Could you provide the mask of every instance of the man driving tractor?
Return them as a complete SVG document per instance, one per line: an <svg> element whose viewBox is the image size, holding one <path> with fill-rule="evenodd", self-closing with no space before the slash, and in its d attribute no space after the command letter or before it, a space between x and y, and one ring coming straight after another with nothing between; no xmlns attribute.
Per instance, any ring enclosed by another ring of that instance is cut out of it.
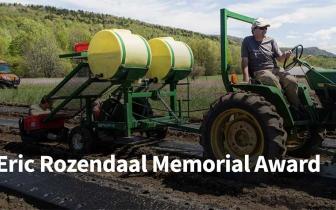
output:
<svg viewBox="0 0 336 210"><path fill-rule="evenodd" d="M245 83L250 81L250 77L265 85L274 86L284 90L288 100L293 106L294 109L298 110L302 107L298 96L298 84L296 78L277 65L277 61L281 62L289 58L292 52L288 51L282 53L276 42L273 38L266 36L267 29L271 25L259 18L252 26L251 29L253 35L245 37L242 43L241 51L243 79Z"/></svg>

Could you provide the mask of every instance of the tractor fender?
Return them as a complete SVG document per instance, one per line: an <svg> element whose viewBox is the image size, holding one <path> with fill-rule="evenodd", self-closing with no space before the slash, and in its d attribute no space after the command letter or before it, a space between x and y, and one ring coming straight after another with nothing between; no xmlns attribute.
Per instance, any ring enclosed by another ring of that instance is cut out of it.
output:
<svg viewBox="0 0 336 210"><path fill-rule="evenodd" d="M284 121L284 127L293 127L294 125L294 120L289 108L289 104L283 94L281 90L275 87L271 86L262 85L248 84L235 84L237 85L233 85L234 90L241 90L256 93L262 96L276 107L277 111Z"/></svg>

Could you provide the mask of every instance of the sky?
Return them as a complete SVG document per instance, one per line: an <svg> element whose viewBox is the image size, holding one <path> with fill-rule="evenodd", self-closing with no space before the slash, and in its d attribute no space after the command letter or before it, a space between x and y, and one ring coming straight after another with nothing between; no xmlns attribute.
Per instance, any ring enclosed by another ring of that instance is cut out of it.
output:
<svg viewBox="0 0 336 210"><path fill-rule="evenodd" d="M0 0L0 2L45 5L54 6L61 8L76 10L82 10L113 15L123 17L127 17L151 23L185 29L212 35L217 35L220 33L219 12L220 8L226 8L232 11L255 18L262 18L270 22L271 26L268 30L267 34L275 39L280 47L292 47L298 44L303 44L304 47L310 47L314 46L336 54L336 0L246 0ZM233 36L244 37L250 34L250 25L236 22L237 21L229 21L228 33Z"/></svg>

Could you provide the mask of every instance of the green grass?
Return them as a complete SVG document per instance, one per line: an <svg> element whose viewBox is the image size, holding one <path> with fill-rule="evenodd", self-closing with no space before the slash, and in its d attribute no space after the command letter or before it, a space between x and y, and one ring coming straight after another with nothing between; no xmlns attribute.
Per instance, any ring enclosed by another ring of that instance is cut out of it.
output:
<svg viewBox="0 0 336 210"><path fill-rule="evenodd" d="M22 85L21 85L16 89L0 89L0 94L1 92L0 102L4 103L17 104L24 104L29 105L39 103L39 102L44 95L48 93L52 89L54 85L26 84Z"/></svg>
<svg viewBox="0 0 336 210"><path fill-rule="evenodd" d="M201 76L196 79L197 80L206 80L204 81L210 80L208 81L215 80L222 80L222 76L220 75L215 75L211 76Z"/></svg>
<svg viewBox="0 0 336 210"><path fill-rule="evenodd" d="M220 97L221 95L225 94L225 89L222 81L221 74L216 76L200 77L194 80L190 80L190 110L208 109L210 104ZM0 102L6 103L19 104L24 104L29 105L39 103L42 97L50 92L55 85L56 84L22 84L16 89L4 89L0 90L1 95ZM178 86L178 99L187 100L187 86ZM155 101L151 101L151 103L154 108L165 109L162 103ZM201 118L204 111L200 111L196 112L192 112L190 116L197 118ZM182 110L186 111L188 107L186 100L182 104ZM170 98L163 98L168 103ZM183 114L186 116L186 113Z"/></svg>
<svg viewBox="0 0 336 210"><path fill-rule="evenodd" d="M221 76L217 75L218 76L204 77L200 77L194 80L190 80L190 96L189 109L191 112L189 117L198 118L202 118L203 114L209 107L211 103L212 103L221 96L225 94L225 90L223 82ZM187 86L178 86L177 91L178 99L185 100L188 98L187 90ZM165 109L163 105L160 102L156 101L154 102L150 102L153 108ZM185 101L181 103L181 107L184 112L188 109L188 103L189 102ZM165 96L164 100L169 102L169 98ZM198 111L194 112L194 110L201 110L206 109L203 111ZM187 113L183 113L183 117L187 115ZM182 81L185 82L187 81Z"/></svg>
<svg viewBox="0 0 336 210"><path fill-rule="evenodd" d="M214 75L212 76L201 76L197 77L197 79L193 80L189 80L192 81L218 81L218 80L222 81L222 75ZM240 82L241 81L243 80L243 76L242 74L238 74L238 78ZM182 80L185 81L187 80Z"/></svg>

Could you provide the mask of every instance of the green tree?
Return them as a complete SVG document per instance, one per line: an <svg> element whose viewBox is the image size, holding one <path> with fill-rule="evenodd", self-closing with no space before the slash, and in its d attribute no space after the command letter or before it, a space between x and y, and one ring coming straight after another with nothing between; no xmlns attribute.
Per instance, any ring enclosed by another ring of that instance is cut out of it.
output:
<svg viewBox="0 0 336 210"><path fill-rule="evenodd" d="M64 68L64 63L62 63L58 56L61 52L58 48L55 38L49 34L44 34L34 40L25 50L23 55L24 59L24 65L27 69L26 76L35 77L48 77L46 78L61 76L65 75Z"/></svg>
<svg viewBox="0 0 336 210"><path fill-rule="evenodd" d="M139 34L148 39L156 37L172 36L177 40L184 41L192 48L195 60L194 70L193 74L198 75L211 75L220 73L220 41L218 36L211 36L185 30L155 25L127 18L121 18L109 15L92 13L81 11L74 11L52 7L36 6L37 5L25 6L18 4L8 4L0 3L0 54L1 58L9 62L13 67L12 69L19 74L28 76L37 75L41 76L45 75L50 76L50 75L61 76L71 69L71 64L67 61L59 61L55 54L62 53L67 53L72 50L74 43L82 41L89 41L95 33L103 29L120 28L130 29L134 33ZM232 69L240 74L240 48L239 39L229 38L230 49L228 53L228 61ZM331 69L336 67L336 59L331 57L313 56L307 60L315 66L319 66ZM48 67L52 72L43 72L43 67ZM42 63L51 59L50 67ZM34 67L25 59L33 59ZM44 57L40 61L38 55ZM29 56L28 52L33 53Z"/></svg>
<svg viewBox="0 0 336 210"><path fill-rule="evenodd" d="M9 30L4 29L0 29L0 55L2 55L2 56L6 54L7 54L8 48L11 41L11 36L9 32L7 31Z"/></svg>

